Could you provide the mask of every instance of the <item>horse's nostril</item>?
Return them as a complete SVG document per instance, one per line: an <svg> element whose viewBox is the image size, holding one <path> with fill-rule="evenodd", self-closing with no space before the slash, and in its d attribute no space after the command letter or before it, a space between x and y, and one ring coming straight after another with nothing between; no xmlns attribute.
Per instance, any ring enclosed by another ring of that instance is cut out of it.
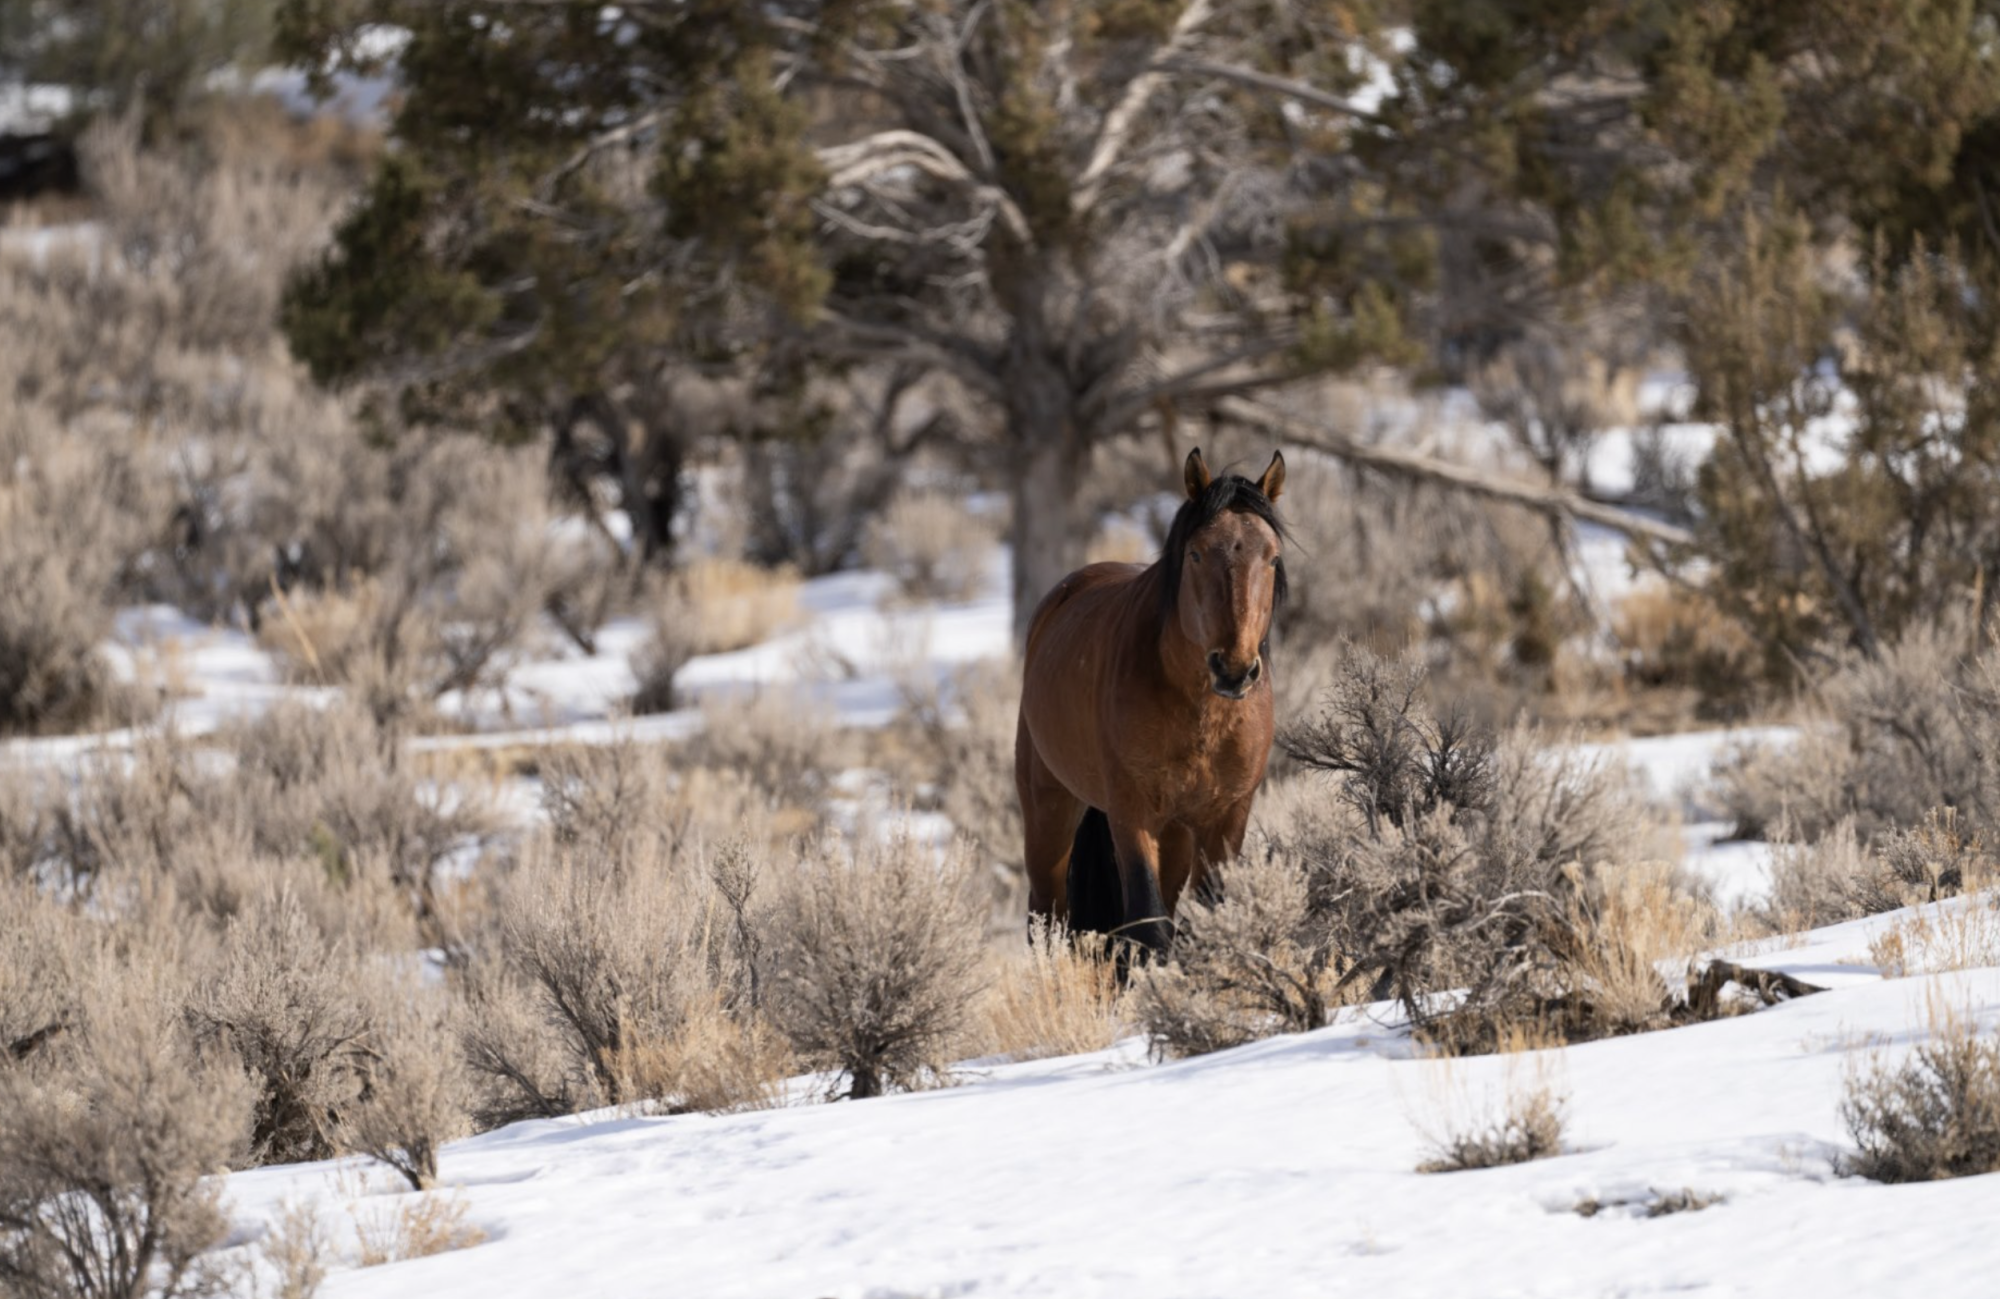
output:
<svg viewBox="0 0 2000 1299"><path fill-rule="evenodd" d="M1212 675L1219 676L1223 675L1225 668L1223 657L1220 651L1210 651L1206 658L1206 663Z"/></svg>
<svg viewBox="0 0 2000 1299"><path fill-rule="evenodd" d="M1252 683L1256 682L1261 677L1261 658L1257 658L1251 665L1246 675L1246 681Z"/></svg>

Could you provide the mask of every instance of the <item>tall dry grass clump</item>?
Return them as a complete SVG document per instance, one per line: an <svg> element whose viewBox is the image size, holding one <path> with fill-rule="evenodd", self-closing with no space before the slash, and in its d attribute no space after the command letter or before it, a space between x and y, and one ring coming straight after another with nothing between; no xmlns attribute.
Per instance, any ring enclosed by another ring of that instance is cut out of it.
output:
<svg viewBox="0 0 2000 1299"><path fill-rule="evenodd" d="M1516 1028L1499 1043L1502 1072L1500 1084L1474 1095L1466 1078L1464 1064L1448 1060L1433 1062L1425 1111L1415 1119L1431 1153L1417 1171L1431 1173L1477 1170L1531 1161L1563 1154L1568 1098L1558 1055L1547 1037Z"/></svg>
<svg viewBox="0 0 2000 1299"><path fill-rule="evenodd" d="M1114 963L1089 944L1076 944L1063 926L1030 919L1028 947L1024 953L1009 944L1007 950L991 957L982 1004L983 1025L978 1036L980 1053L1024 1060L1097 1051L1113 1045L1127 1032L1127 1014Z"/></svg>
<svg viewBox="0 0 2000 1299"><path fill-rule="evenodd" d="M939 857L906 835L881 844L856 843L851 854L825 839L813 845L781 883L769 938L773 980L768 994L774 1019L803 1057L841 1075L851 1099L874 1097L893 1087L912 1088L943 1077L955 1049L966 1040L981 988L985 904L962 845Z"/></svg>

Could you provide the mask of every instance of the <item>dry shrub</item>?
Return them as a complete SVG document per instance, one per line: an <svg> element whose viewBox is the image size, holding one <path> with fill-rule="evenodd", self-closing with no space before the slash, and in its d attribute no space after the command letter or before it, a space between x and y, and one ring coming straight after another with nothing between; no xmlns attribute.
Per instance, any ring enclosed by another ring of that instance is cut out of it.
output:
<svg viewBox="0 0 2000 1299"><path fill-rule="evenodd" d="M458 1019L457 1038L470 1078L470 1116L475 1127L481 1131L528 1119L561 1117L586 1107L596 1099L587 1070L579 1068L567 1037L549 1017L541 989L497 954L479 950L456 974L454 986Z"/></svg>
<svg viewBox="0 0 2000 1299"><path fill-rule="evenodd" d="M358 1265L365 1268L399 1262L477 1246L487 1238L483 1229L466 1220L469 1207L459 1192L430 1192L384 1205L355 1203L352 1209L358 1247Z"/></svg>
<svg viewBox="0 0 2000 1299"><path fill-rule="evenodd" d="M999 532L988 517L968 509L964 499L936 491L907 491L899 494L872 522L863 540L863 555L868 566L895 576L901 596L916 601L962 602L975 598L984 588Z"/></svg>
<svg viewBox="0 0 2000 1299"><path fill-rule="evenodd" d="M1305 1031L1327 1025L1343 991L1328 928L1313 913L1308 875L1298 861L1276 854L1252 854L1217 870L1218 899L1186 897L1180 903L1170 965L1145 971L1135 979L1136 1015L1159 1057L1180 1058L1229 1048L1276 1033Z"/></svg>
<svg viewBox="0 0 2000 1299"><path fill-rule="evenodd" d="M768 688L745 693L717 693L704 697L701 704L702 730L686 744L687 760L692 765L740 775L785 808L815 809L827 790L828 774L845 768L850 745L829 708L797 690Z"/></svg>
<svg viewBox="0 0 2000 1299"><path fill-rule="evenodd" d="M1455 723L1434 721L1421 704L1419 672L1362 656L1333 691L1319 721L1291 732L1290 745L1302 765L1338 773L1341 798L1314 805L1302 780L1282 781L1260 819L1269 834L1309 862L1317 915L1351 980L1375 998L1396 997L1424 1035L1455 1050L1493 1050L1512 1024L1537 1024L1570 1040L1663 1027L1679 1012L1679 996L1657 970L1665 959L1690 956L1721 931L1712 898L1685 874L1659 865L1623 866L1638 858L1645 828L1627 792L1608 770L1522 730L1497 743Z"/></svg>
<svg viewBox="0 0 2000 1299"><path fill-rule="evenodd" d="M1838 821L1814 843L1794 842L1789 825L1779 825L1772 840L1771 893L1767 906L1766 920L1779 932L1792 932L1837 923L1901 905L1884 888L1886 881L1879 864L1861 842L1851 818Z"/></svg>
<svg viewBox="0 0 2000 1299"><path fill-rule="evenodd" d="M59 1067L46 1071L15 1068L0 1060L0 1291L28 1296L122 1299L219 1293L228 1281L205 1262L204 1254L218 1244L227 1226L217 1183L206 1178L233 1158L241 1144L248 1101L243 1074L225 1059L202 1058L174 1028L170 993L159 985L160 973L138 965L98 971L85 1024L64 1039Z"/></svg>
<svg viewBox="0 0 2000 1299"><path fill-rule="evenodd" d="M225 930L218 963L193 989L186 1011L198 1045L232 1054L257 1086L250 1153L256 1163L276 1163L323 1159L338 1152L338 1118L360 1099L369 1081L381 989L350 945L328 940L312 923L304 907L290 892L277 892L236 917Z"/></svg>
<svg viewBox="0 0 2000 1299"><path fill-rule="evenodd" d="M1858 1151L1839 1165L1844 1173L1890 1183L1926 1181L2000 1171L2000 1040L1978 1031L1968 1016L1932 1000L1929 1018L1930 1037L1893 1065L1879 1051L1849 1065L1840 1114Z"/></svg>
<svg viewBox="0 0 2000 1299"><path fill-rule="evenodd" d="M406 713L414 703L501 686L514 663L531 647L545 613L558 612L571 636L586 642L610 606L604 578L619 567L607 544L558 530L542 461L529 450L506 450L468 437L417 437L399 455L388 486L386 552L371 571L326 573L319 591L281 599L263 637L295 681L349 686L382 718Z"/></svg>
<svg viewBox="0 0 2000 1299"><path fill-rule="evenodd" d="M923 845L901 835L884 843L856 843L852 858L824 839L809 848L795 870L782 879L769 937L772 983L769 1000L774 1019L803 1057L843 1075L851 1099L872 1097L891 1087L912 1087L942 1077L951 1054L970 1028L979 993L985 906L968 853L959 845L937 860Z"/></svg>
<svg viewBox="0 0 2000 1299"><path fill-rule="evenodd" d="M1490 1089L1475 1099L1465 1087L1460 1067L1449 1061L1438 1061L1430 1112L1417 1122L1433 1156L1418 1166L1418 1172L1435 1173L1489 1168L1561 1155L1568 1097L1561 1080L1559 1060L1546 1041L1517 1030L1503 1040L1504 1076L1497 1096Z"/></svg>
<svg viewBox="0 0 2000 1299"><path fill-rule="evenodd" d="M1980 886L1991 877L1992 865L1979 839L1962 831L1956 810L1936 807L1914 828L1885 828L1871 848L1863 844L1853 816L1839 820L1814 843L1795 842L1793 826L1785 820L1773 832L1772 891L1765 919L1781 932L1792 932L1940 900Z"/></svg>
<svg viewBox="0 0 2000 1299"><path fill-rule="evenodd" d="M1421 1032L1464 1049L1490 1047L1506 1024L1540 1020L1557 1004L1575 1024L1613 1022L1575 1002L1593 995L1593 981L1573 965L1594 939L1574 926L1594 911L1579 864L1633 859L1642 823L1626 789L1607 766L1584 759L1573 747L1546 748L1527 730L1496 742L1461 722L1433 719L1422 699L1423 669L1354 649L1319 718L1287 730L1284 743L1296 763L1336 777L1335 795L1317 817L1299 819L1277 845L1307 866L1315 912L1344 968L1342 978L1375 999L1395 998Z"/></svg>
<svg viewBox="0 0 2000 1299"><path fill-rule="evenodd" d="M1870 844L1892 828L1917 826L1933 808L1957 808L1968 832L1983 832L1992 822L1994 782L1987 755L1996 752L1988 661L1968 661L1963 651L1969 639L1957 625L1916 627L1874 661L1850 654L1814 692L1796 744L1780 750L1751 750L1718 774L1719 793L1741 836L1760 835L1787 821L1798 839L1817 840L1850 816L1861 841Z"/></svg>
<svg viewBox="0 0 2000 1299"><path fill-rule="evenodd" d="M1759 647L1736 621L1722 612L1708 595L1682 587L1656 583L1639 587L1619 601L1614 611L1612 631L1624 655L1624 672L1627 683L1650 690L1678 690L1692 693L1699 701L1697 715L1708 718L1736 718L1752 704L1762 671Z"/></svg>
<svg viewBox="0 0 2000 1299"><path fill-rule="evenodd" d="M648 614L647 635L634 649L627 660L636 686L627 704L636 716L674 711L682 702L675 684L679 672L696 653L700 632L692 620L688 609L675 600L655 601Z"/></svg>
<svg viewBox="0 0 2000 1299"><path fill-rule="evenodd" d="M543 814L556 841L585 858L623 867L641 853L675 845L676 837L668 812L674 778L667 751L659 746L644 746L623 738L609 744L572 746L544 750L537 759Z"/></svg>
<svg viewBox="0 0 2000 1299"><path fill-rule="evenodd" d="M1022 828L1013 768L1020 693L1019 665L1009 662L969 665L942 682L928 666L902 674L898 684L905 708L892 740L901 742L891 761L898 770L898 795L912 807L940 811L992 870L996 908L1015 915L1025 891Z"/></svg>
<svg viewBox="0 0 2000 1299"><path fill-rule="evenodd" d="M796 573L788 567L770 568L738 560L702 556L678 568L668 584L673 617L684 621L690 652L697 655L734 651L768 640L796 620L799 583Z"/></svg>
<svg viewBox="0 0 2000 1299"><path fill-rule="evenodd" d="M0 734L76 729L118 712L122 696L128 717L137 699L121 695L100 648L113 629L113 604L122 586L123 569L150 517L163 514L142 465L113 437L66 437L49 408L16 395L7 366L0 362Z"/></svg>
<svg viewBox="0 0 2000 1299"><path fill-rule="evenodd" d="M592 859L572 845L531 842L501 893L497 921L505 969L479 969L467 996L466 1047L484 1088L480 1116L562 1112L588 1104L663 1103L668 1109L734 1109L769 1103L787 1062L761 1021L761 922L754 861L743 847L728 848L709 859L642 845L623 860Z"/></svg>
<svg viewBox="0 0 2000 1299"><path fill-rule="evenodd" d="M451 1049L450 1010L441 993L422 988L406 988L380 997L362 1070L363 1087L357 1098L334 1116L334 1140L339 1149L365 1154L397 1172L418 1192L436 1185L438 1150L444 1142L465 1134L471 1094L463 1055Z"/></svg>
<svg viewBox="0 0 2000 1299"><path fill-rule="evenodd" d="M1126 1032L1125 1010L1113 963L1087 945L1074 944L1065 928L1035 918L1030 921L1028 947L1024 956L1011 947L993 958L983 1002L982 1052L1019 1061L1091 1052L1111 1046Z"/></svg>
<svg viewBox="0 0 2000 1299"><path fill-rule="evenodd" d="M1952 971L2000 967L2000 912L1990 897L1975 897L1949 910L1942 906L1920 906L1870 939L1870 958L1886 978L1897 978Z"/></svg>
<svg viewBox="0 0 2000 1299"><path fill-rule="evenodd" d="M0 1072L11 1066L26 1068L52 1056L65 1037L79 1030L82 1018L82 989L94 938L71 913L51 902L30 879L0 879L0 911L9 918L0 928Z"/></svg>

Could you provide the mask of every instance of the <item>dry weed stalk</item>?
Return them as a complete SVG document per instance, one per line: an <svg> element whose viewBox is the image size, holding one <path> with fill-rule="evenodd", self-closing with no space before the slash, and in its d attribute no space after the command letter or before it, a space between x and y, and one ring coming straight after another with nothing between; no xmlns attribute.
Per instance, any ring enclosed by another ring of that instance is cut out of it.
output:
<svg viewBox="0 0 2000 1299"><path fill-rule="evenodd" d="M1465 1075L1471 1064L1447 1057L1431 1062L1426 1111L1415 1120L1433 1155L1417 1167L1420 1172L1451 1172L1500 1166L1561 1155L1568 1099L1557 1041L1546 1030L1534 1031L1516 1024L1505 1032L1500 1042L1502 1077L1497 1093L1490 1087L1473 1096Z"/></svg>

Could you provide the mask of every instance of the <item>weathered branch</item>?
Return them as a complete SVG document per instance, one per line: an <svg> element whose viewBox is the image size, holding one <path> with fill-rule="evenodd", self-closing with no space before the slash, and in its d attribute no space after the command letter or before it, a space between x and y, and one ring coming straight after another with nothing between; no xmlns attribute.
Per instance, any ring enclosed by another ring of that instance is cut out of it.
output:
<svg viewBox="0 0 2000 1299"><path fill-rule="evenodd" d="M1129 139L1134 124L1159 85L1166 79L1166 62L1176 56L1193 33L1212 13L1211 0L1190 0L1163 44L1161 55L1129 83L1123 95L1107 115L1084 171L1072 193L1071 210L1080 217L1088 213L1097 201L1105 174L1116 164Z"/></svg>
<svg viewBox="0 0 2000 1299"><path fill-rule="evenodd" d="M1197 58L1174 56L1156 62L1155 67L1164 73L1212 77L1271 92L1364 122L1379 125L1385 121L1377 114L1360 108L1340 96L1310 84L1258 71L1244 66Z"/></svg>
<svg viewBox="0 0 2000 1299"><path fill-rule="evenodd" d="M897 129L880 132L851 143L823 148L817 153L820 163L828 169L828 189L856 188L875 176L904 167L913 167L939 179L965 186L976 197L995 206L1012 235L1023 244L1033 244L1030 228L1018 205L1001 189L981 182L949 149L931 137L915 131Z"/></svg>
<svg viewBox="0 0 2000 1299"><path fill-rule="evenodd" d="M1635 540L1665 546L1690 546L1695 538L1688 530L1558 488L1523 482L1496 473L1395 448L1366 444L1242 397L1225 397L1215 404L1219 414L1235 422L1280 436L1290 443L1397 476L1426 482L1564 518L1579 519L1608 527Z"/></svg>
<svg viewBox="0 0 2000 1299"><path fill-rule="evenodd" d="M598 153L622 143L662 122L671 110L666 107L644 114L622 125L599 134L581 146L565 161L542 178L536 188L536 196L543 204L552 203L557 188Z"/></svg>

